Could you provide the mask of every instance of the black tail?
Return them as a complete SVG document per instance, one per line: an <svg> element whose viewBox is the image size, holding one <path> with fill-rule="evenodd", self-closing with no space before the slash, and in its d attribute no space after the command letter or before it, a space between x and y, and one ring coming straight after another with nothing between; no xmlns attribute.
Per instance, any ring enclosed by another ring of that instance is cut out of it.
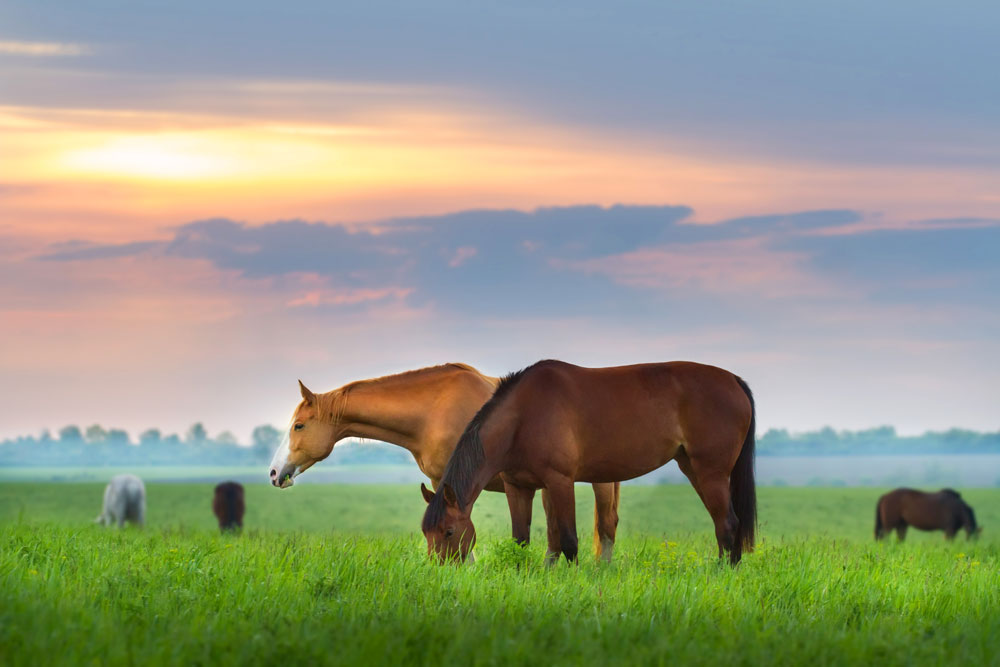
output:
<svg viewBox="0 0 1000 667"><path fill-rule="evenodd" d="M746 394L751 403L751 420L742 448L730 477L730 490L732 506L738 520L737 534L730 556L731 563L737 564L741 558L743 550L750 552L754 549L757 524L757 506L754 465L755 453L755 402L749 386L740 377L735 378Z"/></svg>
<svg viewBox="0 0 1000 667"><path fill-rule="evenodd" d="M875 525L874 534L876 540L880 540L883 534L883 525L881 515L881 500L876 504Z"/></svg>

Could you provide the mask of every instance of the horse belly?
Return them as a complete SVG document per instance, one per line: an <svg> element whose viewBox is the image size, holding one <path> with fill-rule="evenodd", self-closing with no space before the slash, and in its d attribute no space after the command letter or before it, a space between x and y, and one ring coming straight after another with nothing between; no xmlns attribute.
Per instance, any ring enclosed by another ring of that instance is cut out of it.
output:
<svg viewBox="0 0 1000 667"><path fill-rule="evenodd" d="M902 515L905 522L916 529L929 531L945 529L949 523L948 516L936 509L916 508L911 509L909 508L903 511Z"/></svg>
<svg viewBox="0 0 1000 667"><path fill-rule="evenodd" d="M603 452L590 450L591 455L581 462L576 480L594 483L618 482L633 479L658 469L674 458L679 448L679 442L665 443L660 440L653 442L635 442L619 443L611 447L605 447Z"/></svg>

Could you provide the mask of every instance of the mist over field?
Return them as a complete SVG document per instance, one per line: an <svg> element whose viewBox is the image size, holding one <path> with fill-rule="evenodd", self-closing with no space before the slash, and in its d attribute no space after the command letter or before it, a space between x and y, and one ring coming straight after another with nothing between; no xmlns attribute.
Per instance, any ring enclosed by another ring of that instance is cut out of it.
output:
<svg viewBox="0 0 1000 667"><path fill-rule="evenodd" d="M979 433L960 429L917 436L900 436L889 426L859 432L824 430L797 434L775 429L762 433L757 442L757 480L765 485L820 486L1000 486L1000 433ZM280 430L265 425L254 429L251 443L241 444L228 431L211 438L201 424L194 424L183 437L150 429L141 434L137 443L120 429L66 427L55 436L0 441L0 479L71 481L108 479L115 472L136 468L152 479L196 480L226 477L249 483L268 483L265 468L280 440ZM303 483L419 483L426 480L407 450L387 443L349 439L337 444L329 457L298 480ZM640 484L663 483L689 483L674 463L632 481Z"/></svg>

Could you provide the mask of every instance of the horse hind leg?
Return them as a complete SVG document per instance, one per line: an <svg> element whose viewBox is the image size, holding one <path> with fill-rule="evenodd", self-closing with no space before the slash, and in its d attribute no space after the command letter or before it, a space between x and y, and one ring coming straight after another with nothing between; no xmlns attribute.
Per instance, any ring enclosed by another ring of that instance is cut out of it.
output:
<svg viewBox="0 0 1000 667"><path fill-rule="evenodd" d="M908 525L905 521L901 520L900 521L895 528L899 543L905 540Z"/></svg>
<svg viewBox="0 0 1000 667"><path fill-rule="evenodd" d="M618 509L620 497L620 482L610 483L593 484L595 499L594 555L605 562L610 562L612 558L617 526L619 520Z"/></svg>
<svg viewBox="0 0 1000 667"><path fill-rule="evenodd" d="M702 491L703 500L715 524L715 530L718 547L718 554L720 559L728 552L731 564L736 565L740 560L742 555L740 547L736 539L739 522L732 505L728 478L724 476L718 476L706 481L701 481L699 485Z"/></svg>
<svg viewBox="0 0 1000 667"><path fill-rule="evenodd" d="M675 454L675 459L680 469L689 480L713 519L718 547L718 556L721 560L725 553L729 553L731 564L736 565L740 560L743 553L736 539L739 521L732 506L728 475L717 472L709 473L701 469L700 473L683 447Z"/></svg>

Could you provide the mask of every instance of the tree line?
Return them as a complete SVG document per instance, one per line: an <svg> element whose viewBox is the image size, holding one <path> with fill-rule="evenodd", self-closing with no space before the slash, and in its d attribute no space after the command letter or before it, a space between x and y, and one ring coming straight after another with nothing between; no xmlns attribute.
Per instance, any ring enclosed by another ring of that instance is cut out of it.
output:
<svg viewBox="0 0 1000 667"><path fill-rule="evenodd" d="M55 435L46 430L37 436L24 436L0 441L0 459L8 466L43 465L47 466L160 465L260 465L269 462L280 442L282 433L271 425L261 425L252 430L250 443L241 443L229 430L210 437L202 423L194 423L184 435L166 434L155 428L145 430L134 439L124 430L95 424L83 429L75 425L64 426ZM401 448L383 443L368 443L346 442L337 446L328 460L342 464L398 464L412 461L410 454Z"/></svg>
<svg viewBox="0 0 1000 667"><path fill-rule="evenodd" d="M194 423L184 435L166 434L155 428L145 430L134 439L124 430L93 425L83 429L74 425L65 426L55 434L45 430L39 435L3 440L0 444L0 458L6 466L197 465L261 465L270 460L281 439L281 432L273 426L262 425L253 429L249 443L241 443L228 430L211 437L201 423ZM814 431L793 434L784 429L770 429L758 437L757 452L760 456L980 454L1000 454L1000 432L981 432L959 429L901 437L891 425L858 431L836 430L828 427ZM329 460L335 464L404 464L413 461L405 449L383 443L371 442L347 442L338 444Z"/></svg>

